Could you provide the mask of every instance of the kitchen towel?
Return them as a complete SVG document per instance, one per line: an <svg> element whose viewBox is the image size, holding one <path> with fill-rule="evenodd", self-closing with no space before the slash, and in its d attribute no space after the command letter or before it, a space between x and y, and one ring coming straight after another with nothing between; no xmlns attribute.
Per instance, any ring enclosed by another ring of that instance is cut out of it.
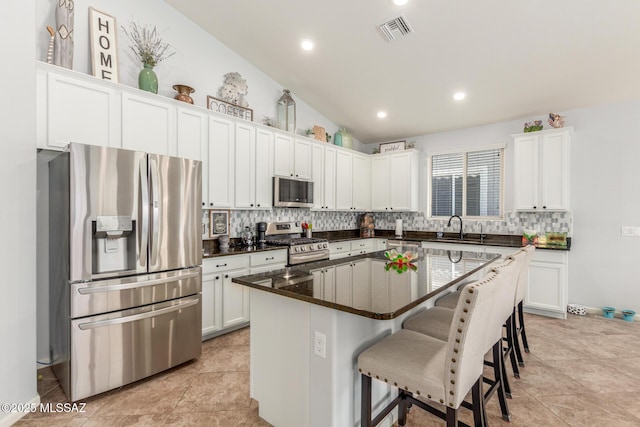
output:
<svg viewBox="0 0 640 427"><path fill-rule="evenodd" d="M402 219L397 219L396 222L395 233L396 237L402 237L403 231Z"/></svg>

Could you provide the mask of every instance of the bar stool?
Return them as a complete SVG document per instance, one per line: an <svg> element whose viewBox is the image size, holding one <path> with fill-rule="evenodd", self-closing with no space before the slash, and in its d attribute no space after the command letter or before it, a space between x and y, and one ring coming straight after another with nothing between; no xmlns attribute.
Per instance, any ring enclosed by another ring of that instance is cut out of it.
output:
<svg viewBox="0 0 640 427"><path fill-rule="evenodd" d="M415 405L447 421L447 426L456 426L459 406L472 407L475 426L485 425L484 400L482 395L483 363L484 354L491 348L501 361L501 351L502 320L495 314L494 302L501 299L509 286L510 276L493 270L481 280L468 284L464 289L454 312L454 321L450 323L449 339L445 341L415 331L404 329L382 339L361 353L357 359L362 381L361 426L368 427L378 425L397 405L399 409L398 425L404 426L406 422L406 413L408 406ZM398 396L372 420L371 389L372 377L399 389ZM446 413L428 404L424 399L446 405ZM469 390L472 394L472 404L463 401Z"/></svg>
<svg viewBox="0 0 640 427"><path fill-rule="evenodd" d="M522 249L526 252L526 256L521 274L518 280L518 285L516 291L516 295L513 313L513 321L512 323L514 340L513 338L514 351L518 360L519 365L523 367L525 366L519 343L519 337L522 336L523 346L526 353L530 353L526 333L523 311L523 302L528 286L528 280L529 266L535 252L535 246L530 245Z"/></svg>
<svg viewBox="0 0 640 427"><path fill-rule="evenodd" d="M496 315L506 326L508 340L512 339L512 326L510 322L513 306L510 298L515 298L517 282L525 256L525 252L519 251L507 257L504 263L493 269L508 276L509 283L500 297L494 301L494 311ZM442 340L449 340L450 326L454 318L454 311L447 308L437 306L421 312L407 319L402 328L416 331ZM497 358L492 354L487 354L485 363L494 368L494 381L484 377L484 381L491 386L484 396L486 402L500 387L501 391L498 395L499 401L504 419L510 421L510 416L505 397L510 397L510 388L508 382L504 363L507 353L502 351L502 334L498 340L501 350ZM515 356L511 352L512 363L516 363Z"/></svg>

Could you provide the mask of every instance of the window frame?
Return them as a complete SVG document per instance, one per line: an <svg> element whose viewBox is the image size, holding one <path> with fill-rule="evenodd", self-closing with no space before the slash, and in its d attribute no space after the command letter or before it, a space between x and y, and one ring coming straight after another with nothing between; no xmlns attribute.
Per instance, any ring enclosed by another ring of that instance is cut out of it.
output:
<svg viewBox="0 0 640 427"><path fill-rule="evenodd" d="M452 215L442 216L432 215L433 165L433 156L452 154L463 154L462 199L462 213L461 218L467 220L504 220L505 216L505 208L504 204L505 200L505 154L506 144L494 144L492 145L486 145L456 149L435 151L427 154L427 182L428 191L427 196L427 217L437 219L447 219ZM501 150L500 179L500 212L498 216L466 216L467 204L467 175L468 153L489 150Z"/></svg>

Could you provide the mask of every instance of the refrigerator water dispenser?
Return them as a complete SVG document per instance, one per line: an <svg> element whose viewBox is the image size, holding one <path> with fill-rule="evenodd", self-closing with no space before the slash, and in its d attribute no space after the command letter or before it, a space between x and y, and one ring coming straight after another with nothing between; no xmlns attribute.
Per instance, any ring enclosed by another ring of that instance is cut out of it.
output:
<svg viewBox="0 0 640 427"><path fill-rule="evenodd" d="M93 233L93 241L92 254L93 261L92 274L98 274L121 271L135 270L136 266L136 246L135 237L136 233L134 233L136 221L127 216L97 216L95 221L92 221Z"/></svg>

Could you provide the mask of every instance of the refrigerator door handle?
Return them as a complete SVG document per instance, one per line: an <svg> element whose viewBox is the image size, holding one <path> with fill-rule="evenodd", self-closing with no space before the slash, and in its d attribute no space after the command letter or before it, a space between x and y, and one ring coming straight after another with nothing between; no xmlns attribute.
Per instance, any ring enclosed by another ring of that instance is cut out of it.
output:
<svg viewBox="0 0 640 427"><path fill-rule="evenodd" d="M158 185L159 181L157 160L150 156L149 159L150 179L151 185L151 204L152 202L151 211L151 248L150 265L155 265L157 261L158 247L159 219L159 194Z"/></svg>
<svg viewBox="0 0 640 427"><path fill-rule="evenodd" d="M188 273L166 278L153 279L142 282L135 281L127 283L109 285L83 288L78 289L78 293L83 295L100 293L147 287L165 283L169 283L177 281L201 276L200 275L200 269Z"/></svg>
<svg viewBox="0 0 640 427"><path fill-rule="evenodd" d="M127 323L168 313L184 309L190 307L199 303L199 299L195 298L183 303L168 307L144 313L113 319L78 324L78 328L82 330L94 329L96 328L110 326L118 324Z"/></svg>
<svg viewBox="0 0 640 427"><path fill-rule="evenodd" d="M139 161L140 186L141 206L141 218L138 219L141 224L141 229L139 247L139 253L138 255L141 266L146 268L147 264L147 255L149 231L149 189L148 185L146 156Z"/></svg>

